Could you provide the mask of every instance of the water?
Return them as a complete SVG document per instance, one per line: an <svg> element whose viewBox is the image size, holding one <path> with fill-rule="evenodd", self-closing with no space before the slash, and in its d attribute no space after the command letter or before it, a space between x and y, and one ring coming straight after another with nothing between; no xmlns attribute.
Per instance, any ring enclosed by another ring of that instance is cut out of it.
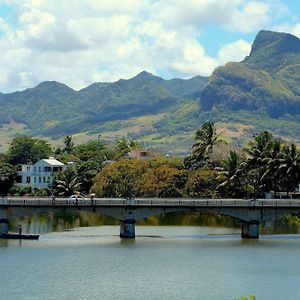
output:
<svg viewBox="0 0 300 300"><path fill-rule="evenodd" d="M240 240L240 229L217 227L181 226L137 226L136 230L137 236L135 240L119 240L119 226L102 226L98 227L78 227L68 231L42 233L40 241L28 241L0 240L0 254L1 274L0 299L23 299L132 299L203 299L216 300L233 299L239 296L253 294L259 299L300 299L300 262L299 258L300 244L300 235L295 234L273 235L262 235L260 240Z"/></svg>

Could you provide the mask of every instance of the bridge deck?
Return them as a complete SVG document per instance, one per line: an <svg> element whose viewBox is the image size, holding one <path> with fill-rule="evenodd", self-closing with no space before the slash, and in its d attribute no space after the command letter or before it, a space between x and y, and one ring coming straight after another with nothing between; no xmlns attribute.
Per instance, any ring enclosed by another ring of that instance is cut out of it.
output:
<svg viewBox="0 0 300 300"><path fill-rule="evenodd" d="M198 199L176 198L141 198L133 199L107 198L81 199L76 200L68 198L57 198L54 200L50 198L31 198L26 197L22 198L0 198L0 207L54 207L89 207L93 206L98 207L126 207L130 206L135 207L212 207L210 208L231 207L239 208L244 207L264 207L275 208L277 207L300 208L300 199L274 199L270 200L262 199L253 200L237 199Z"/></svg>

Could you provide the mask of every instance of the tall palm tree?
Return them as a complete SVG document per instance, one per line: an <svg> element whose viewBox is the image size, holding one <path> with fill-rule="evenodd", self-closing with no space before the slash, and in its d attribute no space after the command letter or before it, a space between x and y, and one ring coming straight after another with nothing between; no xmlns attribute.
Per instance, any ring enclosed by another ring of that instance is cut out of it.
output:
<svg viewBox="0 0 300 300"><path fill-rule="evenodd" d="M264 183L266 187L268 187L273 190L274 190L275 194L275 199L276 197L276 192L277 192L279 188L278 183L279 185L280 175L279 169L281 162L282 158L282 154L283 144L281 140L277 139L274 140L270 142L270 146L267 153L265 153L266 156L262 161L264 165L264 172L261 178L261 179Z"/></svg>
<svg viewBox="0 0 300 300"><path fill-rule="evenodd" d="M269 132L265 131L260 134L256 136L254 140L249 142L248 148L245 149L247 154L248 154L247 161L248 165L259 166L263 165L263 159L267 157L272 146L272 142L274 141L273 135Z"/></svg>
<svg viewBox="0 0 300 300"><path fill-rule="evenodd" d="M281 162L279 169L281 176L283 179L282 183L283 187L287 190L288 193L294 190L300 182L300 153L295 144L293 142L292 144L284 146L282 152L282 157L280 162Z"/></svg>
<svg viewBox="0 0 300 300"><path fill-rule="evenodd" d="M65 146L63 151L66 153L68 153L72 152L74 145L73 138L72 136L68 136L68 135L64 137L64 142Z"/></svg>
<svg viewBox="0 0 300 300"><path fill-rule="evenodd" d="M216 128L213 122L205 122L200 129L196 131L195 138L195 142L192 148L192 154L199 159L207 159L211 153L215 144L216 144L222 141L219 138L220 134L217 134Z"/></svg>
<svg viewBox="0 0 300 300"><path fill-rule="evenodd" d="M247 156L245 161L241 165L246 174L251 175L249 178L253 178L253 184L258 191L257 192L261 191L270 190L270 187L266 179L266 164L267 166L266 158L270 158L270 153L274 140L273 136L269 131L265 131L256 136L254 140L249 142L248 148L245 149Z"/></svg>
<svg viewBox="0 0 300 300"><path fill-rule="evenodd" d="M219 188L224 188L226 189L226 193L230 196L238 196L238 197L243 195L242 180L242 172L240 168L240 159L238 155L235 151L230 151L228 155L227 154L227 159L223 161L222 165L220 168L219 174L217 178L223 181L218 187Z"/></svg>

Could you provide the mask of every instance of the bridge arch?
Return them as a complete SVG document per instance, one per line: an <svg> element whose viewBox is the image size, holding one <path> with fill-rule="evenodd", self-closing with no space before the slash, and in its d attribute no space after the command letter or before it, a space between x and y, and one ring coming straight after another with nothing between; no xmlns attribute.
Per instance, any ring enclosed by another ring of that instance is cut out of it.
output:
<svg viewBox="0 0 300 300"><path fill-rule="evenodd" d="M263 199L252 201L241 199L151 199L95 199L70 201L70 199L58 199L54 201L48 198L33 199L27 198L15 199L0 199L0 219L11 219L18 216L42 213L49 211L65 210L77 212L81 210L108 216L121 220L121 226L120 235L124 237L135 237L135 225L136 221L152 216L175 212L180 213L195 213L210 214L228 216L239 220L242 224L242 237L253 237L257 238L259 234L259 224L266 221L288 214L300 214L300 200L296 200L286 199L267 201Z"/></svg>

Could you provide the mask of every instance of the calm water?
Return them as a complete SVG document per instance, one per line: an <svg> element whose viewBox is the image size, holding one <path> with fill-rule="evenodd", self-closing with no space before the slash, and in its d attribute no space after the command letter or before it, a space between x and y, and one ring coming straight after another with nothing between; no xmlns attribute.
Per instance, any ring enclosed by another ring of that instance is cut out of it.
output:
<svg viewBox="0 0 300 300"><path fill-rule="evenodd" d="M240 240L240 229L191 226L136 226L137 238L133 240L119 240L119 226L101 226L99 227L82 227L62 232L43 233L39 241L10 241L0 240L1 283L0 288L0 299L116 299L201 299L218 300L231 299L243 295L255 294L258 299L300 299L300 235L262 235L260 241Z"/></svg>

